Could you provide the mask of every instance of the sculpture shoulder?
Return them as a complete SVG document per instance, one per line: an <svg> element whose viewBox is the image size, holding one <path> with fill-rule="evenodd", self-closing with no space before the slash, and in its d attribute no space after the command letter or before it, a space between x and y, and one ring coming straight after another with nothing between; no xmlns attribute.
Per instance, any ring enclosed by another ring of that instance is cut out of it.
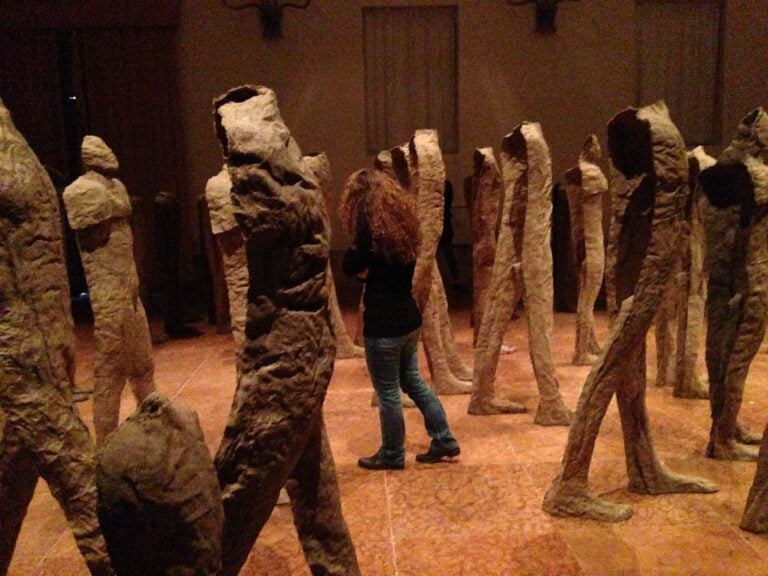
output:
<svg viewBox="0 0 768 576"><path fill-rule="evenodd" d="M131 205L124 185L119 180L108 178L95 172L87 172L64 189L63 198L69 224L75 230L83 229L111 218L127 218L131 212Z"/></svg>

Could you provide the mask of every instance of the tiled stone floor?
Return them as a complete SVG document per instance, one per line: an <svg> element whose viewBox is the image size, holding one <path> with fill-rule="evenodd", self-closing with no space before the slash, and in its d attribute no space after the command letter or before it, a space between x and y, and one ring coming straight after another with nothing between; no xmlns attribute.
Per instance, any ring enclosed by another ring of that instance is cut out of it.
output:
<svg viewBox="0 0 768 576"><path fill-rule="evenodd" d="M709 402L673 399L670 389L654 388L655 362L653 340L649 338L649 410L656 446L663 460L674 470L699 474L717 481L722 489L715 495L640 496L627 492L620 423L615 403L610 406L597 443L590 479L594 492L634 506L635 514L628 522L612 525L580 520L551 518L540 510L542 498L556 472L567 438L567 429L534 427L531 414L482 417L467 416L467 396L443 397L453 430L463 449L457 462L431 466L414 463L413 455L429 443L417 410L407 410L407 468L397 472L368 472L357 468L356 458L376 451L378 438L377 416L370 406L371 390L363 360L338 361L325 405L325 415L340 482L344 510L356 547L363 574L372 576L585 575L670 575L755 576L768 574L768 538L740 532L738 525L754 471L754 464L711 461L703 457L709 424ZM198 410L210 448L214 451L222 433L234 387L234 358L231 339L207 328L205 337L162 344L155 348L158 386L165 394ZM64 576L87 574L61 512L45 485L41 483L28 513L9 574L13 576L47 575ZM279 507L266 526L241 574L249 576L309 575L292 524L289 508ZM519 347L517 353L501 357L498 380L503 393L535 410L538 397L529 358L525 322L522 318L512 321L506 341ZM574 315L556 314L555 363L564 398L574 407L589 368L569 366L574 336ZM768 370L768 354L761 352L754 362L748 381L741 420L761 432L768 413L765 380ZM79 332L78 385L88 388L92 364L92 342L87 329ZM471 334L466 310L452 313L460 352L471 362ZM85 421L91 422L90 402L80 404ZM599 314L599 337L605 339L607 321ZM134 405L126 391L123 413L128 416Z"/></svg>

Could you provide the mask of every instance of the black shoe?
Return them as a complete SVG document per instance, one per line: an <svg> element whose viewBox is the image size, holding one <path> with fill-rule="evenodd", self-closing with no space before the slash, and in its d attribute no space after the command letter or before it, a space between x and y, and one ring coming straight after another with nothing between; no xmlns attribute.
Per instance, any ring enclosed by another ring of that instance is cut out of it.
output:
<svg viewBox="0 0 768 576"><path fill-rule="evenodd" d="M452 458L458 456L461 452L460 447L456 446L452 448L437 448L431 445L429 449L426 453L418 454L416 456L416 461L422 463L431 464L439 462L444 458Z"/></svg>
<svg viewBox="0 0 768 576"><path fill-rule="evenodd" d="M358 460L359 467L370 470L403 470L405 466L404 462L398 462L388 461L384 459L377 453L369 457L363 457Z"/></svg>

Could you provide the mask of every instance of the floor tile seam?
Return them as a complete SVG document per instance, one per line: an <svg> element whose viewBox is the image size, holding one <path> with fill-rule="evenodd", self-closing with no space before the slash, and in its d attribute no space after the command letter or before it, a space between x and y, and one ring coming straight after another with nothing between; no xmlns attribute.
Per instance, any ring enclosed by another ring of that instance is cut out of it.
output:
<svg viewBox="0 0 768 576"><path fill-rule="evenodd" d="M394 576L399 576L399 572L396 545L392 515L391 495L388 482L388 475L385 471L384 478L384 482L387 517L387 524L393 561L394 571Z"/></svg>
<svg viewBox="0 0 768 576"><path fill-rule="evenodd" d="M739 539L743 542L764 562L768 563L768 555L763 554L757 547L752 544L753 539L758 538L765 538L765 534L754 533L743 530L739 527L741 519L737 525L729 524L724 524L737 535Z"/></svg>
<svg viewBox="0 0 768 576"><path fill-rule="evenodd" d="M45 573L41 572L44 562L51 557L52 552L70 530L69 526L68 526L62 530L57 538L45 554L44 553L38 562L35 569L36 573L43 574ZM79 548L78 551L79 554Z"/></svg>
<svg viewBox="0 0 768 576"><path fill-rule="evenodd" d="M198 365L195 369L187 378L171 398L172 401L175 401L184 390L194 377L201 372L202 368L212 355L213 353L210 349L206 349L206 352L202 359Z"/></svg>

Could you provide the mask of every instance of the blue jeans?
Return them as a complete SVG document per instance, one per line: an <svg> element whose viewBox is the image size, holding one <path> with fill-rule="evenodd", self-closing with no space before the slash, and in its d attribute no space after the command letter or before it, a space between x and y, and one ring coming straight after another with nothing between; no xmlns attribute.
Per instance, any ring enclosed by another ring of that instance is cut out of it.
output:
<svg viewBox="0 0 768 576"><path fill-rule="evenodd" d="M432 439L432 447L450 450L458 445L449 428L445 412L437 396L427 385L419 371L417 348L420 330L417 329L403 336L386 338L364 338L366 362L374 388L379 395L379 412L382 442L378 453L381 458L392 463L405 463L405 429L400 388L412 399L423 415L427 433Z"/></svg>

